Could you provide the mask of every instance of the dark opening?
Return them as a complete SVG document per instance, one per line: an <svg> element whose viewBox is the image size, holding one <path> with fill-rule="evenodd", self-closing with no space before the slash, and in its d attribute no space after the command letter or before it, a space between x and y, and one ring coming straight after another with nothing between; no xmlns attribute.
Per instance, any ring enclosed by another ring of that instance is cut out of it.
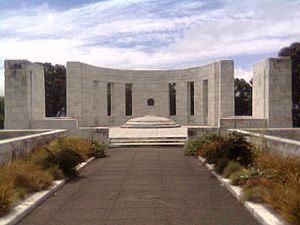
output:
<svg viewBox="0 0 300 225"><path fill-rule="evenodd" d="M176 83L169 83L169 107L170 115L176 115Z"/></svg>
<svg viewBox="0 0 300 225"><path fill-rule="evenodd" d="M203 80L203 91L202 89L203 93L203 118L204 124L207 124L208 110L208 80Z"/></svg>
<svg viewBox="0 0 300 225"><path fill-rule="evenodd" d="M190 96L190 115L192 115L193 117L194 113L194 82L190 82L189 84Z"/></svg>
<svg viewBox="0 0 300 225"><path fill-rule="evenodd" d="M149 106L153 106L154 104L154 100L151 98L150 97L147 101L147 105Z"/></svg>
<svg viewBox="0 0 300 225"><path fill-rule="evenodd" d="M50 63L44 63L43 66L44 66L45 88L45 97L46 113L46 117L55 117L66 116L67 111L66 110L66 70L65 66L61 65L53 65Z"/></svg>
<svg viewBox="0 0 300 225"><path fill-rule="evenodd" d="M112 106L111 101L112 87L112 83L107 83L107 116L111 116L111 104Z"/></svg>
<svg viewBox="0 0 300 225"><path fill-rule="evenodd" d="M131 116L132 114L132 84L126 84L125 92L126 100L126 116Z"/></svg>
<svg viewBox="0 0 300 225"><path fill-rule="evenodd" d="M300 53L297 54L299 54L298 58L296 57L292 58L292 102L293 106L292 104L293 127L300 127Z"/></svg>

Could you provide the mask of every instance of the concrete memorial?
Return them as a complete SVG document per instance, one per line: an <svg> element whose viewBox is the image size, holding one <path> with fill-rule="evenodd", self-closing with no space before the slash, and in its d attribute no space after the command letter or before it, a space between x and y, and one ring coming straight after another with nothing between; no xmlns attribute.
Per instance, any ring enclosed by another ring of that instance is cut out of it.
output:
<svg viewBox="0 0 300 225"><path fill-rule="evenodd" d="M234 117L234 68L233 61L225 60L198 67L173 70L123 70L103 68L77 62L67 62L67 117L61 118L45 118L45 102L44 71L41 65L22 60L5 60L5 129L23 129L54 128L77 129L81 127L120 126L124 124L129 120L138 117L142 117L149 114L174 120L178 124L190 126L206 126L223 128L264 127L292 127L291 96L291 62L289 58L272 58L256 64L254 68L253 87L253 117Z"/></svg>

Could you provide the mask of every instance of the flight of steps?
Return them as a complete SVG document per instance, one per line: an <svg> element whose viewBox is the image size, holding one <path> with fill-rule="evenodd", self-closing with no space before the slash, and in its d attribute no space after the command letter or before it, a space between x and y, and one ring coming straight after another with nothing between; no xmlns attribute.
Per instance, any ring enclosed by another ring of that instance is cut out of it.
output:
<svg viewBox="0 0 300 225"><path fill-rule="evenodd" d="M186 136L173 136L171 137L120 137L110 138L110 141L109 146L112 147L124 147L145 146L183 146L187 140Z"/></svg>

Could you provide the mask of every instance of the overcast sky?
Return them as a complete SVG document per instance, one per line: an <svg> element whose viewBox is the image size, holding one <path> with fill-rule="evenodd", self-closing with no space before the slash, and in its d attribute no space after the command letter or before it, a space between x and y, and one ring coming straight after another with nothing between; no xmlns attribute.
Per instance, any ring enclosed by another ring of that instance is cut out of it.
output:
<svg viewBox="0 0 300 225"><path fill-rule="evenodd" d="M263 58L276 56L280 48L300 40L300 0L202 0L104 0L100 1L92 0L47 0L0 0L0 95L3 95L4 71L4 59L25 59L35 62L50 62L54 64L64 64L68 61L80 61L95 65L116 68L145 69L163 69L187 67L201 65L218 59L233 59L235 63L235 76L244 77L249 80L252 75L252 65Z"/></svg>

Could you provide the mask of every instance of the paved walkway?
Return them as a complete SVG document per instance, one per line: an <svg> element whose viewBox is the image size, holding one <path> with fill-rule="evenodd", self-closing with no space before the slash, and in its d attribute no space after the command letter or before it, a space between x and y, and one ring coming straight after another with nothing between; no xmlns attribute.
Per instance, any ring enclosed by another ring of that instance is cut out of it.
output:
<svg viewBox="0 0 300 225"><path fill-rule="evenodd" d="M23 220L20 224L25 225L122 225L250 225L259 224L231 195L207 170L197 159L184 156L181 148L132 148L130 149L116 149L110 150L110 156L104 159L98 159L81 172L82 179L67 184L60 190Z"/></svg>

